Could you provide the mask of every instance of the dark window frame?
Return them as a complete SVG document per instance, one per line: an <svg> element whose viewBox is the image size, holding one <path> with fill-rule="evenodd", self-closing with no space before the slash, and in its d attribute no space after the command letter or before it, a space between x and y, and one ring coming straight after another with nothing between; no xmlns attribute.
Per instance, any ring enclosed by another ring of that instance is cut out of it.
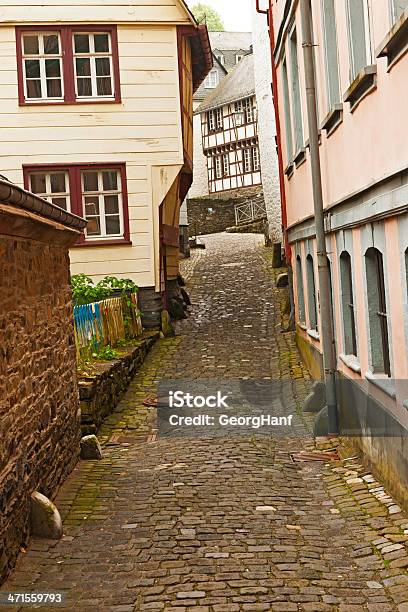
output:
<svg viewBox="0 0 408 612"><path fill-rule="evenodd" d="M384 271L384 257L382 252L375 247L370 247L365 253L367 281L369 325L371 341L371 349L374 353L373 342L376 333L380 336L376 338L379 344L376 349L377 354L379 347L381 352L376 358L372 357L373 373L385 373L390 379L392 375L391 367L390 340L388 326L389 315L387 309L387 300ZM375 294L370 294L370 289L369 285L370 281L375 282ZM369 271L375 274L375 278L369 279L368 275Z"/></svg>
<svg viewBox="0 0 408 612"><path fill-rule="evenodd" d="M30 175L35 172L49 172L62 171L67 172L69 177L70 203L71 213L81 217L85 217L85 213L82 200L83 196L81 178L81 173L87 170L93 170L97 171L107 169L117 170L120 174L123 223L123 237L109 238L111 237L91 238L86 238L85 233L81 235L75 246L82 247L125 245L131 245L130 235L129 212L126 166L125 162L87 162L89 163L59 164L60 163L25 165L23 167L23 177L25 189L30 190Z"/></svg>
<svg viewBox="0 0 408 612"><path fill-rule="evenodd" d="M358 348L356 326L356 318L354 298L353 273L351 256L348 251L342 251L340 258L341 291L343 314L343 338L345 350L345 354L358 357ZM351 331L351 335L347 334Z"/></svg>
<svg viewBox="0 0 408 612"><path fill-rule="evenodd" d="M117 29L117 25L77 25L73 24L65 25L46 25L38 24L30 26L19 26L15 27L16 41L17 73L18 81L18 97L20 106L30 106L76 104L116 104L121 103L120 70ZM37 100L26 99L24 89L23 54L22 39L23 35L30 32L39 34L52 31L59 33L61 42L62 60L62 78L64 93L63 99L59 100L45 98ZM73 34L82 32L91 34L105 32L110 35L111 45L114 94L111 98L105 97L98 97L82 99L77 97L74 66L74 54L72 42Z"/></svg>

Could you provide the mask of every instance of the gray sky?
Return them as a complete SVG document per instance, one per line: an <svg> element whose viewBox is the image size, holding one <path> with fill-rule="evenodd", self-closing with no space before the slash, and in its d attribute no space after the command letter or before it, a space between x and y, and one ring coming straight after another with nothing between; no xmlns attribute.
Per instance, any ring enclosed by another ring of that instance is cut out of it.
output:
<svg viewBox="0 0 408 612"><path fill-rule="evenodd" d="M187 0L187 3L190 8L199 1L209 5L216 9L221 16L226 30L231 31L252 31L251 10L251 3L256 1L254 0Z"/></svg>

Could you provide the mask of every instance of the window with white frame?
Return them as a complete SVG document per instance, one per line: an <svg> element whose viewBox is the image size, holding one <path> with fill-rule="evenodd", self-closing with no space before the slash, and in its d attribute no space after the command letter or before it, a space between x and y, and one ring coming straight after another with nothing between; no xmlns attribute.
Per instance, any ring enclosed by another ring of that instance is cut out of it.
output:
<svg viewBox="0 0 408 612"><path fill-rule="evenodd" d="M244 56L241 54L236 54L236 64L237 64L242 60Z"/></svg>
<svg viewBox="0 0 408 612"><path fill-rule="evenodd" d="M303 147L303 125L301 99L300 86L300 75L298 57L298 41L296 28L294 28L291 33L289 40L291 76L292 90L292 106L294 126L295 154Z"/></svg>
<svg viewBox="0 0 408 612"><path fill-rule="evenodd" d="M368 0L347 0L347 10L349 37L350 67L350 78L352 82L355 79L361 70L372 63L372 54L371 41L370 22L369 7Z"/></svg>
<svg viewBox="0 0 408 612"><path fill-rule="evenodd" d="M81 180L82 188L83 206L85 217L88 222L86 233L87 238L91 239L123 236L124 231L121 178L119 170L113 169L102 169L104 170L91 169L82 172Z"/></svg>
<svg viewBox="0 0 408 612"><path fill-rule="evenodd" d="M335 7L335 0L322 0L324 46L325 50L326 79L327 85L327 92L328 106L329 110L333 109L334 105L340 103L340 90L339 71L338 54L337 33Z"/></svg>
<svg viewBox="0 0 408 612"><path fill-rule="evenodd" d="M77 98L112 98L114 93L112 54L112 46L110 33L106 32L96 32L92 33L74 32L73 37L74 68L75 72L76 92Z"/></svg>
<svg viewBox="0 0 408 612"><path fill-rule="evenodd" d="M259 171L260 167L260 163L259 152L258 146L254 146L248 147L243 148L243 164L244 172L247 173L255 172Z"/></svg>
<svg viewBox="0 0 408 612"><path fill-rule="evenodd" d="M230 164L229 153L225 153L227 154L223 154L222 158L223 166L223 175L225 176L229 176L230 174Z"/></svg>
<svg viewBox="0 0 408 612"><path fill-rule="evenodd" d="M31 192L47 200L57 206L69 212L71 211L70 200L69 173L64 170L54 170L56 171L43 172L45 171L31 172L29 175L29 188Z"/></svg>
<svg viewBox="0 0 408 612"><path fill-rule="evenodd" d="M251 157L251 148L248 147L243 149L243 160L244 172L249 174L252 170Z"/></svg>
<svg viewBox="0 0 408 612"><path fill-rule="evenodd" d="M392 23L394 23L402 14L408 6L408 0L390 0L391 14Z"/></svg>
<svg viewBox="0 0 408 612"><path fill-rule="evenodd" d="M258 147L253 147L252 150L252 168L254 172L259 171L260 167L260 158L259 151Z"/></svg>
<svg viewBox="0 0 408 612"><path fill-rule="evenodd" d="M223 108L221 107L216 109L215 110L215 123L216 129L222 129L223 127Z"/></svg>
<svg viewBox="0 0 408 612"><path fill-rule="evenodd" d="M214 158L214 162L215 178L218 179L222 178L223 174L223 163L222 156L218 155L217 154Z"/></svg>
<svg viewBox="0 0 408 612"><path fill-rule="evenodd" d="M62 101L64 95L62 65L62 51L60 34L57 32L27 32L22 37L22 59L23 71L24 93L25 99L30 101L49 100Z"/></svg>
<svg viewBox="0 0 408 612"><path fill-rule="evenodd" d="M211 110L207 112L207 121L208 129L210 132L215 130L215 121L214 112Z"/></svg>
<svg viewBox="0 0 408 612"><path fill-rule="evenodd" d="M218 53L215 55L220 64L224 66L225 62L225 59L223 54Z"/></svg>
<svg viewBox="0 0 408 612"><path fill-rule="evenodd" d="M211 70L207 76L205 80L205 88L209 88L213 89L217 87L219 83L219 75L217 70Z"/></svg>
<svg viewBox="0 0 408 612"><path fill-rule="evenodd" d="M254 122L255 118L255 110L253 98L248 98L244 100L243 101L243 109L245 117L245 123L250 123Z"/></svg>

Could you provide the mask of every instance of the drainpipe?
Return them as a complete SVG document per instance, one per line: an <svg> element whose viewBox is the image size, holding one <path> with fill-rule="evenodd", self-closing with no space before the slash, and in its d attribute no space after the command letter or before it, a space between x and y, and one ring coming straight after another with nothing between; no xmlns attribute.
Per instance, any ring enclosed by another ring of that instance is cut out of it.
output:
<svg viewBox="0 0 408 612"><path fill-rule="evenodd" d="M282 136L279 112L279 100L277 74L276 65L274 55L275 40L273 18L273 0L268 0L268 9L260 9L260 0L256 0L256 9L258 13L266 15L269 27L270 49L272 73L272 91L275 119L279 177L281 204L281 218L283 231L284 241L285 259L288 270L289 291L290 305L291 312L288 326L288 330L293 330L295 326L295 310L293 292L293 276L292 265L291 248L288 237L287 226L287 208L285 186L283 157L282 154Z"/></svg>
<svg viewBox="0 0 408 612"><path fill-rule="evenodd" d="M303 50L306 87L307 109L309 132L310 154L317 248L319 288L320 294L321 328L320 333L322 344L324 371L328 412L328 436L337 436L339 432L336 392L336 359L332 301L330 289L330 280L326 247L321 169L319 147L318 122L316 100L316 90L314 66L313 45L311 24L312 18L310 0L300 0L300 6L303 40L302 44Z"/></svg>

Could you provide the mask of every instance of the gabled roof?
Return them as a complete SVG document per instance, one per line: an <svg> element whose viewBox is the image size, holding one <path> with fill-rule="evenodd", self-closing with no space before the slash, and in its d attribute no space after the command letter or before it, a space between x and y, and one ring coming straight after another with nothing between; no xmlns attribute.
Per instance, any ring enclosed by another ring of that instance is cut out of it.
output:
<svg viewBox="0 0 408 612"><path fill-rule="evenodd" d="M210 39L213 50L227 51L228 50L247 50L249 51L252 44L252 32L209 32Z"/></svg>
<svg viewBox="0 0 408 612"><path fill-rule="evenodd" d="M254 64L253 54L249 54L242 59L238 64L236 68L225 77L214 91L206 97L205 101L198 107L195 114L197 114L249 96L254 95L255 91Z"/></svg>

